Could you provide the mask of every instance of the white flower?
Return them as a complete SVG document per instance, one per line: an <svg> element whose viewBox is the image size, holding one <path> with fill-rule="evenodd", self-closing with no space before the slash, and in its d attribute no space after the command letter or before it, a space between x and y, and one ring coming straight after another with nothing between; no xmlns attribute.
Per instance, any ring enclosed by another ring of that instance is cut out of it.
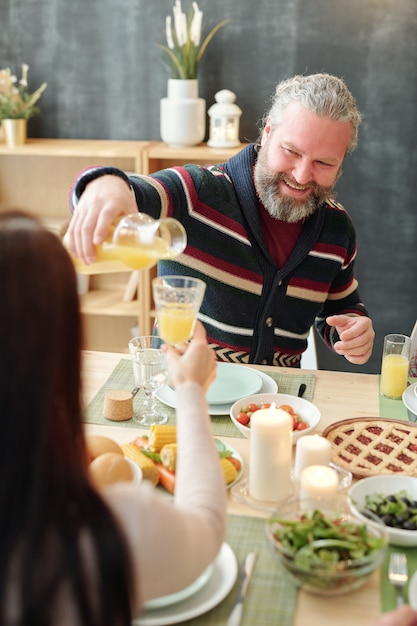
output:
<svg viewBox="0 0 417 626"><path fill-rule="evenodd" d="M194 14L192 20L190 30L190 39L197 48L200 45L201 37L202 26L203 12L199 10L197 2L193 2L192 5L194 10Z"/></svg>
<svg viewBox="0 0 417 626"><path fill-rule="evenodd" d="M177 41L180 47L184 46L187 42L187 19L185 13L182 12L181 4L180 0L176 0L176 3L173 9L175 30Z"/></svg>
<svg viewBox="0 0 417 626"><path fill-rule="evenodd" d="M193 79L197 78L198 67L202 57L208 45L214 36L229 20L226 19L214 26L201 44L202 34L203 13L199 8L197 2L193 0L188 19L185 13L182 11L181 0L176 0L173 9L173 21L170 15L166 17L165 26L165 36L167 44L159 46L166 54L169 60L171 66L173 78L188 79Z"/></svg>
<svg viewBox="0 0 417 626"><path fill-rule="evenodd" d="M29 68L29 67L30 66L25 63L23 63L22 66L22 77L20 81L19 80L19 84L23 86L23 87L27 87L28 85L27 76Z"/></svg>
<svg viewBox="0 0 417 626"><path fill-rule="evenodd" d="M171 16L167 16L166 19L166 36L168 48L172 50L174 49L174 44L172 35L172 31Z"/></svg>

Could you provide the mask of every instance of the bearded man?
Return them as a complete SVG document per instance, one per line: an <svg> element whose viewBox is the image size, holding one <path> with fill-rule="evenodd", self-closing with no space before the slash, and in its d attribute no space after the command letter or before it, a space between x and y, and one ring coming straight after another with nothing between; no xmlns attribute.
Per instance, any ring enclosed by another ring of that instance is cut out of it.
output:
<svg viewBox="0 0 417 626"><path fill-rule="evenodd" d="M188 165L162 170L149 176L129 176L116 168L92 168L79 175L70 195L73 214L67 235L71 252L88 264L94 261L94 246L103 242L112 221L121 214L139 210L154 217L176 217L186 229L188 244L182 255L173 261L160 261L157 273L187 275L205 280L207 287L199 318L206 328L208 340L217 353L217 360L297 367L306 348L310 328L314 325L327 346L354 364L365 364L371 355L375 333L366 309L360 299L354 269L357 247L354 227L346 210L335 201L334 189L346 154L356 147L361 117L354 99L343 80L328 74L321 73L307 76L296 76L278 84L270 110L266 114L258 143L248 145L226 163L208 166Z"/></svg>

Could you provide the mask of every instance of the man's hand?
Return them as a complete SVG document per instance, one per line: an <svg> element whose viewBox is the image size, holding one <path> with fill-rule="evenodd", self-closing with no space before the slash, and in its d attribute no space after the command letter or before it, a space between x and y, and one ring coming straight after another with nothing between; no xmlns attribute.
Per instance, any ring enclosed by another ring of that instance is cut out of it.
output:
<svg viewBox="0 0 417 626"><path fill-rule="evenodd" d="M98 178L88 183L74 211L65 239L68 246L73 255L81 259L84 263L89 264L95 260L95 245L101 244L105 239L110 225L116 221L119 216L131 213L137 213L138 210L134 196L130 188L122 178L111 175L107 175Z"/></svg>
<svg viewBox="0 0 417 626"><path fill-rule="evenodd" d="M370 318L363 316L333 315L326 319L327 324L336 328L340 339L334 345L335 352L343 356L350 362L354 364L365 364L371 357L375 334L373 329L372 322Z"/></svg>
<svg viewBox="0 0 417 626"><path fill-rule="evenodd" d="M404 606L384 614L377 620L373 622L371 626L417 626L417 611L413 610L410 606L404 604Z"/></svg>

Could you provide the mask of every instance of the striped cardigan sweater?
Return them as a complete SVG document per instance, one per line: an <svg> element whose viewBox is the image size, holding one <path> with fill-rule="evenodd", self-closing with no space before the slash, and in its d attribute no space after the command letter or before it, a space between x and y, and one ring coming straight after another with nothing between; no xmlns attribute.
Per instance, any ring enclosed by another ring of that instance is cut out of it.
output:
<svg viewBox="0 0 417 626"><path fill-rule="evenodd" d="M333 202L324 203L305 223L300 238L284 266L278 269L270 256L263 238L259 215L258 201L254 187L252 172L256 156L256 147L250 144L224 164L201 167L193 164L161 170L150 176L131 176L130 181L139 210L155 217L165 216L176 217L184 226L187 233L187 246L183 254L174 261L160 261L158 268L159 275L175 274L192 276L205 280L207 287L199 317L205 326L209 341L216 351L218 360L298 367L302 353L306 348L310 328L313 324L330 349L337 338L335 330L326 324L325 318L332 314L368 315L360 300L354 273L354 262L356 254L356 240L354 228L350 218L342 206Z"/></svg>

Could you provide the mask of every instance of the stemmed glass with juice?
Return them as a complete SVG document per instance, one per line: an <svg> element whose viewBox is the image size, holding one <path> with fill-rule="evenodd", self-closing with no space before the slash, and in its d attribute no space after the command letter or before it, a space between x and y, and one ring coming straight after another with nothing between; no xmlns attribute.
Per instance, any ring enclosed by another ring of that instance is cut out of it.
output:
<svg viewBox="0 0 417 626"><path fill-rule="evenodd" d="M153 293L157 317L158 335L168 344L179 346L191 339L199 310L204 296L206 285L202 280L184 276L159 276L152 281Z"/></svg>

